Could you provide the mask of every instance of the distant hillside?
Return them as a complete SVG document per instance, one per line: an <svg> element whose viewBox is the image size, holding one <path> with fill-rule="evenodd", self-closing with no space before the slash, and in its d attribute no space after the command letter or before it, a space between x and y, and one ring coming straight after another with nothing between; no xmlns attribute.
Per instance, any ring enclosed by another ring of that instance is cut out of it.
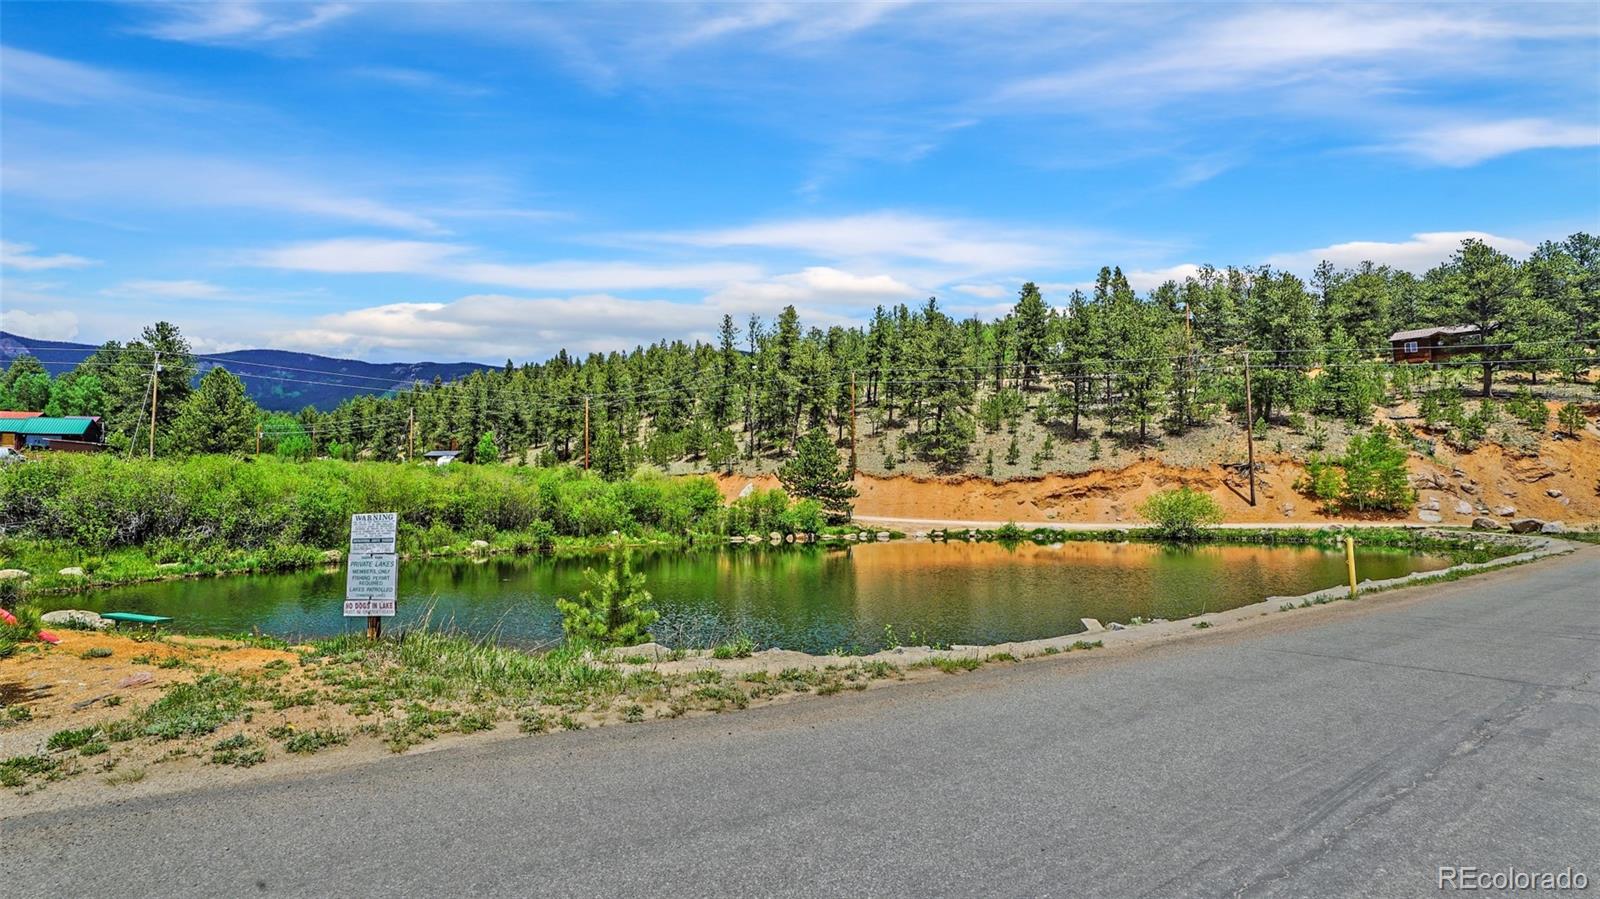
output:
<svg viewBox="0 0 1600 899"><path fill-rule="evenodd" d="M264 409L279 411L297 411L308 404L325 411L356 395L379 395L373 388L390 389L402 387L416 380L431 382L436 376L448 382L475 371L494 367L468 362L371 363L304 353L266 349L253 349L207 355L199 360L200 373L219 365L241 377L253 399ZM19 354L35 354L53 375L70 370L97 349L93 345L34 339L0 331L0 364L7 364Z"/></svg>

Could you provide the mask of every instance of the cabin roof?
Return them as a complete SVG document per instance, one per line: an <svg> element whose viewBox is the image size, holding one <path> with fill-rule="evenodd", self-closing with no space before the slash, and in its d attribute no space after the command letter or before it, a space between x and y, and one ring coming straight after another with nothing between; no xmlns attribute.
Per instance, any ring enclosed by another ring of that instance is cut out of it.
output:
<svg viewBox="0 0 1600 899"><path fill-rule="evenodd" d="M1475 333L1480 330L1477 325L1467 324L1456 325L1438 326L1396 332L1388 339L1392 342L1399 342L1413 340L1435 336L1452 336L1470 333Z"/></svg>
<svg viewBox="0 0 1600 899"><path fill-rule="evenodd" d="M97 419L90 417L50 417L38 416L29 418L12 418L0 419L0 433L12 433L28 435L47 435L84 436Z"/></svg>

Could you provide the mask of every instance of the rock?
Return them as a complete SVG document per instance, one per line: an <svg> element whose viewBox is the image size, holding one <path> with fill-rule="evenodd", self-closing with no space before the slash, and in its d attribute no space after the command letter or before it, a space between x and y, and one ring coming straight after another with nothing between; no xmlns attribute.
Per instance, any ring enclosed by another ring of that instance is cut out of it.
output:
<svg viewBox="0 0 1600 899"><path fill-rule="evenodd" d="M672 655L673 649L658 643L649 642L632 646L614 647L604 651L604 655L615 660L630 658L642 657L651 661L660 661L668 659Z"/></svg>
<svg viewBox="0 0 1600 899"><path fill-rule="evenodd" d="M1422 509L1418 511L1418 519L1426 523L1438 523L1442 522L1442 515L1437 511L1426 509Z"/></svg>
<svg viewBox="0 0 1600 899"><path fill-rule="evenodd" d="M745 539L747 543L759 543L761 538L758 534L752 533L746 535Z"/></svg>
<svg viewBox="0 0 1600 899"><path fill-rule="evenodd" d="M1540 530L1541 533L1550 534L1561 534L1566 533L1567 529L1562 521L1557 520L1544 523Z"/></svg>
<svg viewBox="0 0 1600 899"><path fill-rule="evenodd" d="M856 542L858 538L856 533L852 532L844 535L844 539L850 542Z"/></svg>
<svg viewBox="0 0 1600 899"><path fill-rule="evenodd" d="M125 689L133 687L141 686L153 683L155 679L153 674L147 671L141 671L128 676L117 682L115 686L119 689Z"/></svg>
<svg viewBox="0 0 1600 899"><path fill-rule="evenodd" d="M888 541L892 535L886 531L880 531L876 533L876 540L881 542Z"/></svg>
<svg viewBox="0 0 1600 899"><path fill-rule="evenodd" d="M768 535L769 541L778 542L782 540L782 534L772 530Z"/></svg>
<svg viewBox="0 0 1600 899"><path fill-rule="evenodd" d="M10 568L12 569L0 569L0 581L28 579L31 575L27 570Z"/></svg>
<svg viewBox="0 0 1600 899"><path fill-rule="evenodd" d="M1107 626L1107 630L1116 631L1126 630L1127 626L1118 622L1114 622Z"/></svg>
<svg viewBox="0 0 1600 899"><path fill-rule="evenodd" d="M1539 519L1535 518L1521 518L1512 520L1509 524L1510 529L1515 533L1522 534L1532 533L1541 530L1545 523Z"/></svg>
<svg viewBox="0 0 1600 899"><path fill-rule="evenodd" d="M82 577L86 576L85 570L81 567L76 566L64 567L58 571L58 575L70 577Z"/></svg>
<svg viewBox="0 0 1600 899"><path fill-rule="evenodd" d="M1458 501L1455 507L1455 512L1460 515L1470 515L1474 513L1474 507L1469 503L1465 501Z"/></svg>
<svg viewBox="0 0 1600 899"><path fill-rule="evenodd" d="M785 536L785 542L792 544L796 542L796 537L792 533Z"/></svg>
<svg viewBox="0 0 1600 899"><path fill-rule="evenodd" d="M183 567L183 563L179 562L171 562L167 563L162 563L155 566L156 570L161 571L172 571L180 569Z"/></svg>
<svg viewBox="0 0 1600 899"><path fill-rule="evenodd" d="M470 547L475 550L487 549L490 545L486 540L476 539L470 542ZM613 535L617 535L615 531L612 531Z"/></svg>
<svg viewBox="0 0 1600 899"><path fill-rule="evenodd" d="M1552 498L1559 498L1563 496L1563 491L1556 488L1551 488L1546 490L1546 495Z"/></svg>
<svg viewBox="0 0 1600 899"><path fill-rule="evenodd" d="M729 537L729 542L733 544L742 544L745 542L745 538L741 535L734 535Z"/></svg>
<svg viewBox="0 0 1600 899"><path fill-rule="evenodd" d="M1102 632L1106 629L1098 619L1090 618L1082 618L1081 621L1085 629L1084 633L1095 633Z"/></svg>
<svg viewBox="0 0 1600 899"><path fill-rule="evenodd" d="M1052 509L1044 512L1044 518L1047 520L1056 520L1058 516L1057 510Z"/></svg>
<svg viewBox="0 0 1600 899"><path fill-rule="evenodd" d="M1494 519L1480 516L1472 519L1472 527L1474 530L1495 531L1502 529L1501 523Z"/></svg>
<svg viewBox="0 0 1600 899"><path fill-rule="evenodd" d="M338 563L342 560L343 554L339 549L331 549L322 552L320 556L322 562L332 564Z"/></svg>
<svg viewBox="0 0 1600 899"><path fill-rule="evenodd" d="M1458 486L1461 491L1470 495L1477 493L1478 487L1475 482L1467 481Z"/></svg>
<svg viewBox="0 0 1600 899"><path fill-rule="evenodd" d="M755 489L755 485L753 481L744 486L738 494L737 498L742 499L751 496Z"/></svg>
<svg viewBox="0 0 1600 899"><path fill-rule="evenodd" d="M99 614L92 611L73 609L66 609L46 613L40 617L44 623L61 627L88 630L102 630L111 626L112 622L103 618Z"/></svg>
<svg viewBox="0 0 1600 899"><path fill-rule="evenodd" d="M1517 510L1512 506L1501 506L1494 510L1495 514L1504 517L1511 517L1515 515Z"/></svg>
<svg viewBox="0 0 1600 899"><path fill-rule="evenodd" d="M1419 507L1422 510L1436 512L1440 511L1441 507L1440 502L1436 499L1422 503Z"/></svg>
<svg viewBox="0 0 1600 899"><path fill-rule="evenodd" d="M1286 517L1292 517L1296 510L1296 507L1294 503L1287 502L1282 505L1281 510L1282 514Z"/></svg>

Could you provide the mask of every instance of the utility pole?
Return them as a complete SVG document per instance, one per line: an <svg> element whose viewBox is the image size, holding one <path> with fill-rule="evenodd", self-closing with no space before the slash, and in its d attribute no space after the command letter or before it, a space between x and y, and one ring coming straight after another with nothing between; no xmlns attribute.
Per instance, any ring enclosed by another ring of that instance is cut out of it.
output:
<svg viewBox="0 0 1600 899"><path fill-rule="evenodd" d="M586 394L584 400L584 469L587 471L590 467L590 397Z"/></svg>
<svg viewBox="0 0 1600 899"><path fill-rule="evenodd" d="M263 433L262 425L258 422L255 443L255 455L259 458L261 451L261 445Z"/></svg>
<svg viewBox="0 0 1600 899"><path fill-rule="evenodd" d="M410 462L414 458L415 426L415 416L414 407L408 410L407 439L407 449L405 461Z"/></svg>
<svg viewBox="0 0 1600 899"><path fill-rule="evenodd" d="M852 369L850 385L850 446L849 469L851 477L855 476L857 467L856 414L856 375Z"/></svg>
<svg viewBox="0 0 1600 899"><path fill-rule="evenodd" d="M1249 478L1249 503L1253 508L1256 504L1256 473L1254 460L1253 439L1253 426L1254 420L1250 370L1250 357L1248 348L1245 349L1245 358L1246 420L1247 447Z"/></svg>
<svg viewBox="0 0 1600 899"><path fill-rule="evenodd" d="M160 352L156 351L154 357L151 380L151 415L149 439L149 458L153 460L154 456L158 397L159 375L161 371Z"/></svg>

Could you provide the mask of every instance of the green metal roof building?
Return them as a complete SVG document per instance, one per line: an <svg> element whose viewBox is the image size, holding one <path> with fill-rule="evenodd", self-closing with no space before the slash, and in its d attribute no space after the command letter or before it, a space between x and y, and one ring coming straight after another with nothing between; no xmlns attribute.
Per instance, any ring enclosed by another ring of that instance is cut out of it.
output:
<svg viewBox="0 0 1600 899"><path fill-rule="evenodd" d="M101 441L102 431L100 420L96 417L40 417L27 418L0 418L0 446L49 448L58 441L76 444L97 444Z"/></svg>

